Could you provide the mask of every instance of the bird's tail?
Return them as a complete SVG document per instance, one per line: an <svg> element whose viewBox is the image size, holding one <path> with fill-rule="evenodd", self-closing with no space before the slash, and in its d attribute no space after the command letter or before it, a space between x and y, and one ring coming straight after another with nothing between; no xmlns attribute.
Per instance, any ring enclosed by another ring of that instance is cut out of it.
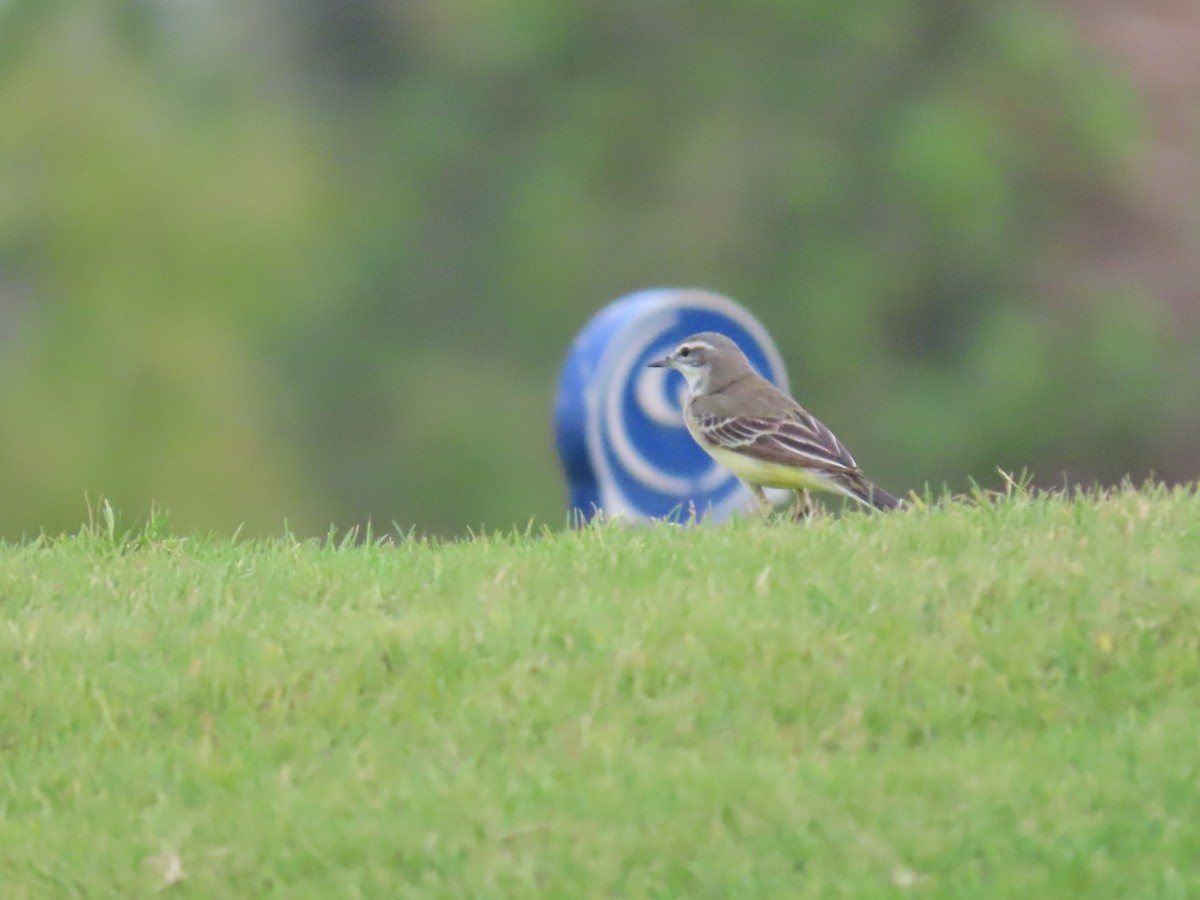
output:
<svg viewBox="0 0 1200 900"><path fill-rule="evenodd" d="M882 511L892 510L903 505L902 501L881 488L875 485L857 473L847 475L839 480L847 494L863 504Z"/></svg>

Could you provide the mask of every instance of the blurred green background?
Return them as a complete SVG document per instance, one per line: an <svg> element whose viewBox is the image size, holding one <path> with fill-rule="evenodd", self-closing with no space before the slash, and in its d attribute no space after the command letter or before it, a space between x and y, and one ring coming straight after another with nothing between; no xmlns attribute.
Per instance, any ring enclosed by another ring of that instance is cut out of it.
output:
<svg viewBox="0 0 1200 900"><path fill-rule="evenodd" d="M566 519L549 415L557 371L571 338L604 303L640 287L694 285L730 294L754 312L780 343L796 394L841 435L867 471L891 490L998 482L995 468L1031 470L1040 484L1111 482L1126 474L1190 481L1200 465L1200 365L1197 360L1196 221L1152 207L1152 169L1164 135L1138 73L1121 64L1120 41L1092 41L1070 4L953 0L749 0L745 4L512 2L493 0L151 0L84 4L13 0L0 3L0 537L76 528L99 496L131 516L162 505L178 529L313 534L366 522L440 534ZM1199 127L1179 138L1193 155Z"/></svg>

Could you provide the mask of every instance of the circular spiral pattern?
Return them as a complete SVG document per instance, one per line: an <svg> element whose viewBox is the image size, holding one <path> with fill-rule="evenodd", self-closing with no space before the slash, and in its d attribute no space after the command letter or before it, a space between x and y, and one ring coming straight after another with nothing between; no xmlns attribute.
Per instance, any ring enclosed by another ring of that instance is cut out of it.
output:
<svg viewBox="0 0 1200 900"><path fill-rule="evenodd" d="M606 515L638 519L695 514L720 519L749 502L748 492L696 444L684 425L682 407L687 388L681 375L671 370L647 367L649 363L666 355L686 336L701 331L719 331L736 341L759 372L786 390L786 375L780 356L763 328L750 314L726 297L701 291L659 290L642 292L617 301L593 320L603 333L597 340L577 342L573 355L584 352L596 363L582 377L583 398L559 397L560 453L563 449L562 417L579 398L583 401L587 460L595 483L592 504ZM593 511L583 508L576 490L573 504L589 517Z"/></svg>

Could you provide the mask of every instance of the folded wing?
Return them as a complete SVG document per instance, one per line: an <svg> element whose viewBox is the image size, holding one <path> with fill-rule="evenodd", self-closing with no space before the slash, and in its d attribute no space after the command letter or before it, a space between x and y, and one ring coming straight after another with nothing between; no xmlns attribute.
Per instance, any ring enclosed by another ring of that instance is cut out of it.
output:
<svg viewBox="0 0 1200 900"><path fill-rule="evenodd" d="M846 448L826 426L807 412L798 412L787 418L768 418L751 416L699 417L699 430L706 439L717 446L772 463L791 466L804 466L836 473L857 473L857 464Z"/></svg>

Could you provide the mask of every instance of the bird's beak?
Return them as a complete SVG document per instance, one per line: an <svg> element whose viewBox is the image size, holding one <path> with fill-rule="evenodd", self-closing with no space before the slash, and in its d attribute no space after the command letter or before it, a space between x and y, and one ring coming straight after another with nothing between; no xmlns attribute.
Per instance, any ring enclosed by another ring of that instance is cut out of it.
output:
<svg viewBox="0 0 1200 900"><path fill-rule="evenodd" d="M649 363L647 367L662 368L669 368L673 366L673 359L669 356L656 361Z"/></svg>

